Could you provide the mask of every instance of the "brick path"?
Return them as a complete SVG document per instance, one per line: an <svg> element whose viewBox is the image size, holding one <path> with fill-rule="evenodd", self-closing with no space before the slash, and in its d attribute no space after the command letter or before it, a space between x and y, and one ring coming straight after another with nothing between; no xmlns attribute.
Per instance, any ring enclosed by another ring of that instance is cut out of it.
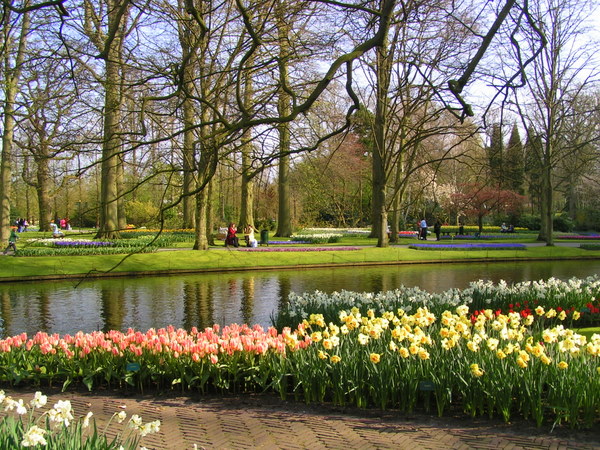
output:
<svg viewBox="0 0 600 450"><path fill-rule="evenodd" d="M393 412L362 411L324 406L307 406L301 403L282 401L272 396L203 397L199 396L160 396L140 395L126 397L108 394L66 393L53 392L49 395L48 408L59 400L70 400L78 418L92 410L100 430L113 413L124 409L128 415L139 414L145 422L157 419L162 420L159 434L146 436L141 443L149 449L190 449L194 448L221 449L426 449L600 449L600 424L592 430L576 431L560 428L551 432L549 425L538 429L530 424L511 424L483 419L441 418L417 414L411 417ZM34 390L4 390L15 399L22 398L29 401ZM113 436L123 426L112 423L107 434Z"/></svg>

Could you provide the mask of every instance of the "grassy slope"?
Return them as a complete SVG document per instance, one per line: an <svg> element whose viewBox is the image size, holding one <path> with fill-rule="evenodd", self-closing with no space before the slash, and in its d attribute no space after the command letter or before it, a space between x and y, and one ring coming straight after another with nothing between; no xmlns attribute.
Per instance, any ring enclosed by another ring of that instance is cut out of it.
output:
<svg viewBox="0 0 600 450"><path fill-rule="evenodd" d="M333 246L332 251L314 252L242 252L224 249L205 251L179 250L175 251L162 251L157 253L133 255L127 257L115 255L107 256L51 257L37 257L17 258L0 256L0 278L24 277L67 276L72 274L99 273L111 270L115 272L179 271L196 271L223 270L285 266L293 267L307 265L390 263L406 263L442 261L461 261L489 259L527 259L600 258L598 254L572 247L536 247L518 251L507 250L499 251L421 251L398 247L382 248L366 247L356 251L335 251ZM356 243L345 242L345 246Z"/></svg>

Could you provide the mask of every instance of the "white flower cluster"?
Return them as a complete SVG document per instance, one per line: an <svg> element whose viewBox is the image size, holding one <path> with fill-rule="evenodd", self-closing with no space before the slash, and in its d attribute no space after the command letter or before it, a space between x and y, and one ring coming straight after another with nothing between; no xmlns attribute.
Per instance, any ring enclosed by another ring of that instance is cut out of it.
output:
<svg viewBox="0 0 600 450"><path fill-rule="evenodd" d="M476 282L472 282L468 288L462 291L463 298L468 299L482 299L487 300L493 298L498 300L511 301L515 302L534 299L550 301L556 303L562 303L570 299L583 296L592 300L600 294L600 278L596 275L584 279L572 278L566 281L554 278L551 278L547 280L529 281L509 285L502 279L496 286L493 282L480 280Z"/></svg>
<svg viewBox="0 0 600 450"><path fill-rule="evenodd" d="M41 415L47 416L48 422L53 428L63 430L68 428L72 423L74 419L72 406L69 400L60 400L54 404L53 408ZM40 445L44 446L47 445L46 435L52 432L36 425L24 426L27 429L24 434L21 442L21 446L26 447L34 447ZM130 419L128 427L139 432L141 437L151 434L159 432L161 423L157 420L151 422L143 423L142 418L138 415L133 414ZM5 412L14 411L20 416L27 414L28 409L23 399L15 400L11 397L6 395L4 391L0 389L0 406L3 406ZM38 391L28 405L33 409L39 409L46 405L47 401L47 396ZM89 412L82 418L82 428L87 429L90 424L90 420L93 415L93 412ZM124 410L113 415L118 423L122 423L126 419L127 415ZM40 423L41 416L36 422ZM33 422L32 417L30 417L30 422Z"/></svg>
<svg viewBox="0 0 600 450"><path fill-rule="evenodd" d="M366 235L370 234L371 230L363 228L364 229L356 228L316 228L310 227L312 228L306 228L302 230L302 234L329 233L336 233L356 235Z"/></svg>
<svg viewBox="0 0 600 450"><path fill-rule="evenodd" d="M87 241L92 242L92 239L88 239L76 238L78 239L70 238L60 237L58 238L34 238L26 239L25 242L32 243L42 244L46 246L52 245L56 242L80 242Z"/></svg>
<svg viewBox="0 0 600 450"><path fill-rule="evenodd" d="M386 311L403 308L407 313L419 307L427 307L441 310L455 307L459 305L472 305L475 301L488 305L492 302L512 301L516 302L528 299L549 299L562 302L576 296L593 299L600 295L600 277L592 276L582 280L574 278L567 281L563 281L553 278L537 281L530 281L509 285L503 280L496 284L490 281L481 280L471 283L465 290L453 289L440 293L429 293L417 287L408 287L402 286L396 290L376 293L344 291L327 294L320 291L300 294L291 293L284 311L289 317L300 320L307 319L312 312L325 310L348 311L353 308L361 310L373 309L377 313L381 314Z"/></svg>

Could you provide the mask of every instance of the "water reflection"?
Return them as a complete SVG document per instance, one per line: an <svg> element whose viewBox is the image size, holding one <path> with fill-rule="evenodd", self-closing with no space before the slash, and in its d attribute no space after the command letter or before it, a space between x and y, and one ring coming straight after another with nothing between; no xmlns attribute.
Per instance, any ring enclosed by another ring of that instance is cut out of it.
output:
<svg viewBox="0 0 600 450"><path fill-rule="evenodd" d="M32 334L39 330L61 334L85 331L134 328L143 330L171 325L188 329L193 327L204 328L215 324L248 323L269 326L271 315L286 302L290 292L302 293L317 290L328 292L347 290L373 292L394 289L402 285L420 287L431 292L439 292L455 287L462 288L477 279L505 280L509 283L553 277L565 279L575 276L583 277L600 272L600 261L502 263L486 264L451 264L367 267L271 271L177 276L95 280L76 285L75 281L14 283L0 284L0 333L3 337L25 332Z"/></svg>

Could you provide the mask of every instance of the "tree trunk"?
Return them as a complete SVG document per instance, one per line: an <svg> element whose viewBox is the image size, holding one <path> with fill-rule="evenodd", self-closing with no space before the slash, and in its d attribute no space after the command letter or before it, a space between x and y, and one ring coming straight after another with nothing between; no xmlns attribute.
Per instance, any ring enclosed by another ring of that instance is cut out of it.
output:
<svg viewBox="0 0 600 450"><path fill-rule="evenodd" d="M120 103L119 82L119 65L111 55L110 51L106 63L104 129L101 172L100 223L96 238L113 239L119 237L119 221L117 196L118 198L117 181L118 177L117 168L119 155L120 141L118 135L120 115L119 110Z"/></svg>
<svg viewBox="0 0 600 450"><path fill-rule="evenodd" d="M206 224L206 228L207 240L209 245L215 245L214 225L213 203L214 189L213 190L214 183L212 179L211 180L206 187L207 193L207 205Z"/></svg>
<svg viewBox="0 0 600 450"><path fill-rule="evenodd" d="M125 191L125 179L124 156L120 154L117 158L117 192L118 198L117 202L118 212L118 229L123 230L127 228L127 218L125 210L125 197L124 199Z"/></svg>
<svg viewBox="0 0 600 450"><path fill-rule="evenodd" d="M251 129L245 129L241 139L241 163L242 167L240 212L239 227L242 229L247 226L254 226L254 217L253 213L254 207L254 184L253 180L255 175L252 168L252 142ZM251 111L252 105L252 101L254 94L252 75L248 70L244 74L244 107L247 111ZM255 59L252 55L245 64L250 68L254 65Z"/></svg>
<svg viewBox="0 0 600 450"><path fill-rule="evenodd" d="M12 182L12 152L14 140L14 129L15 125L14 108L25 55L27 48L27 38L30 27L30 18L29 13L22 13L20 35L16 57L12 54L13 46L11 18L10 10L5 10L2 22L3 29L2 35L4 51L6 56L2 63L5 88L4 95L2 149L0 164L0 241L2 246L6 245L10 234L11 221L10 217ZM11 69L12 57L14 57L14 65Z"/></svg>
<svg viewBox="0 0 600 450"><path fill-rule="evenodd" d="M51 179L49 167L49 159L44 157L36 158L37 170L37 179L36 188L38 200L39 216L39 231L50 231L50 227L49 225L52 220L52 215L50 189Z"/></svg>
<svg viewBox="0 0 600 450"><path fill-rule="evenodd" d="M254 226L254 216L253 212L254 198L254 186L253 177L248 176L248 172L243 170L242 174L241 193L240 216L239 222L239 227L243 228L249 225ZM244 160L248 158L242 155L242 166L244 166Z"/></svg>
<svg viewBox="0 0 600 450"><path fill-rule="evenodd" d="M545 241L547 246L553 246L553 191L551 175L552 170L549 164L547 164L542 168L541 175L541 189L540 191L541 195L540 210L541 222L540 233L537 240Z"/></svg>
<svg viewBox="0 0 600 450"><path fill-rule="evenodd" d="M381 227L379 231L378 230L379 235L377 245L377 247L383 248L384 247L388 247L389 243L387 228L388 219L387 216L387 212L385 208L381 212L381 216L378 221Z"/></svg>
<svg viewBox="0 0 600 450"><path fill-rule="evenodd" d="M275 236L280 237L289 237L292 235L291 216L289 177L289 156L285 155L279 159L278 192L279 203L278 212L278 222ZM286 143L289 149L289 131L286 126L283 127L287 130L282 133L288 136ZM281 141L281 145L283 146L285 141Z"/></svg>
<svg viewBox="0 0 600 450"><path fill-rule="evenodd" d="M206 187L196 194L196 237L193 249L196 250L208 250L209 246L207 236L207 218L208 196Z"/></svg>
<svg viewBox="0 0 600 450"><path fill-rule="evenodd" d="M98 29L100 25L89 18L94 15L86 8L86 30L89 34L91 40L101 52L101 58L105 63L104 86L105 91L101 175L101 186L99 210L99 224L96 238L105 239L114 239L119 237L120 222L119 217L119 189L117 184L119 180L119 168L122 146L122 141L119 136L122 130L121 119L121 106L124 95L123 88L123 42L127 33L128 17L130 5L129 0L120 0L114 1L107 0L107 28L114 32L110 35L105 35ZM90 4L85 7L91 9Z"/></svg>
<svg viewBox="0 0 600 450"><path fill-rule="evenodd" d="M191 128L194 122L195 112L191 100L186 99L183 104L183 125L185 129L183 141L183 206L183 221L182 225L184 229L192 229L195 225L195 215L194 196L190 194L195 190L196 182L194 174L195 167L194 134Z"/></svg>
<svg viewBox="0 0 600 450"><path fill-rule="evenodd" d="M2 154L0 172L1 211L0 216L0 235L3 248L7 243L10 232L11 221L10 216L12 182L12 151L15 121L14 116L14 102L16 95L16 85L12 86L13 83L9 83L8 89L6 91L6 99L4 107L4 123L3 125L4 131L2 139Z"/></svg>
<svg viewBox="0 0 600 450"><path fill-rule="evenodd" d="M387 120L388 114L388 96L390 80L391 58L388 52L386 35L382 46L376 49L377 55L377 87L376 108L374 124L374 139L375 143L373 153L373 171L372 175L373 181L373 226L371 235L378 238L378 247L386 247L389 243L387 229L388 225L387 220L387 173L385 164Z"/></svg>
<svg viewBox="0 0 600 450"><path fill-rule="evenodd" d="M292 234L289 177L290 160L289 156L290 148L290 132L288 123L282 123L278 126L279 136L279 149L281 156L279 160L278 195L279 200L278 211L278 219L277 228L275 236L280 237L290 237ZM289 40L289 24L285 24L284 17L285 2L281 2L278 6L278 32L280 80L280 86L287 86L288 82L288 60L290 51ZM281 118L289 115L291 111L290 98L283 88L280 88L278 102L278 113Z"/></svg>

